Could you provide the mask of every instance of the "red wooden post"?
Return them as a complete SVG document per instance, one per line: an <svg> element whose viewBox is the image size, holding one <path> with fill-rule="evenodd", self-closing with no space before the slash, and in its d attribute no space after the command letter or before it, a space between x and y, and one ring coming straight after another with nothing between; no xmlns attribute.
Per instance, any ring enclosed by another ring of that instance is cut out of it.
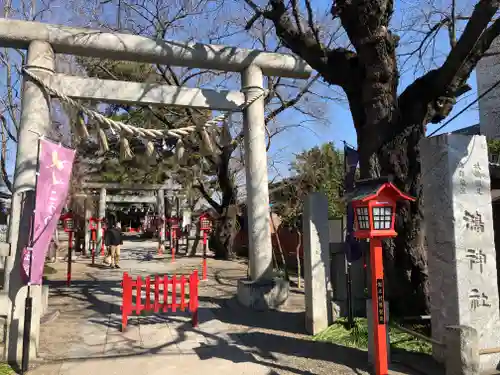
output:
<svg viewBox="0 0 500 375"><path fill-rule="evenodd" d="M72 264L72 248L73 236L73 232L68 232L68 254L67 273L67 286L70 286L71 282Z"/></svg>
<svg viewBox="0 0 500 375"><path fill-rule="evenodd" d="M96 231L94 228L92 231L91 229L92 243L91 251L92 261L92 265L96 264L95 263L95 259L96 243Z"/></svg>
<svg viewBox="0 0 500 375"><path fill-rule="evenodd" d="M167 312L168 310L168 288L169 280L168 275L165 275L163 279L163 312Z"/></svg>
<svg viewBox="0 0 500 375"><path fill-rule="evenodd" d="M380 238L370 238L370 253L372 272L372 303L374 326L375 369L376 375L388 375L387 352L386 329L385 315L384 292L384 276L383 265L382 246Z"/></svg>
<svg viewBox="0 0 500 375"><path fill-rule="evenodd" d="M160 279L159 275L155 275L154 286L155 284L154 291L154 312L157 313L159 312L160 304L159 305L160 289Z"/></svg>
<svg viewBox="0 0 500 375"><path fill-rule="evenodd" d="M128 316L132 310L132 280L125 271L123 275L122 286L122 304L121 308L122 312L122 333L126 330L128 320Z"/></svg>
<svg viewBox="0 0 500 375"><path fill-rule="evenodd" d="M171 252L172 256L171 261L172 263L175 262L176 245L175 247L176 241L177 230L175 227L172 231L171 236Z"/></svg>
<svg viewBox="0 0 500 375"><path fill-rule="evenodd" d="M194 271L190 277L190 300L189 302L190 306L190 310L192 314L192 323L193 327L197 327L198 325L198 272L199 271L195 270Z"/></svg>
<svg viewBox="0 0 500 375"><path fill-rule="evenodd" d="M139 276L137 277L136 286L136 315L140 315L143 307L142 305L141 298L142 280L141 276Z"/></svg>
<svg viewBox="0 0 500 375"><path fill-rule="evenodd" d="M185 311L186 306L185 301L185 295L186 279L184 275L182 275L181 278L181 310L184 311Z"/></svg>
<svg viewBox="0 0 500 375"><path fill-rule="evenodd" d="M177 308L177 280L176 275L173 275L172 282L172 312L176 312Z"/></svg>
<svg viewBox="0 0 500 375"><path fill-rule="evenodd" d="M150 297L151 287L150 278L148 275L145 279L145 293L146 297L145 302L145 309L146 311L150 311L151 309L151 295Z"/></svg>
<svg viewBox="0 0 500 375"><path fill-rule="evenodd" d="M203 230L203 251L202 276L203 280L207 280L207 231L205 230Z"/></svg>

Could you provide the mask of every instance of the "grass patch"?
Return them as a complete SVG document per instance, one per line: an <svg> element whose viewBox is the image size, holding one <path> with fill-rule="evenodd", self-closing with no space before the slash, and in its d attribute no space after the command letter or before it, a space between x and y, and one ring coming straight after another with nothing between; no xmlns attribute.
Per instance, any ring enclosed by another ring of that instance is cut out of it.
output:
<svg viewBox="0 0 500 375"><path fill-rule="evenodd" d="M314 341L328 342L343 346L364 350L367 350L368 344L368 330L366 318L355 318L355 326L352 330L347 329L347 320L342 318L325 330L313 337ZM400 331L394 328L390 327L389 332L391 348L396 349L400 349L412 352L431 354L432 350L432 345L409 334Z"/></svg>
<svg viewBox="0 0 500 375"><path fill-rule="evenodd" d="M16 374L14 370L8 364L4 363L0 363L0 375L12 375Z"/></svg>

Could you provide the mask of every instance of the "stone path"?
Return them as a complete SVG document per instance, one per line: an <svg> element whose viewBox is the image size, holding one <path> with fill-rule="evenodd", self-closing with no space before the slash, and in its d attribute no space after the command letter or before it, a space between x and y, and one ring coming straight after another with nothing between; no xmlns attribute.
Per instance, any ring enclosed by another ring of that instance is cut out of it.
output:
<svg viewBox="0 0 500 375"><path fill-rule="evenodd" d="M146 275L158 273L170 273L176 268L164 259L154 259L157 244L150 242L140 243L125 242L120 270L112 270L103 266L92 268L88 267L89 260L76 260L74 267L72 287L66 287L62 281L51 281L50 310L58 309L60 314L58 319L43 326L41 334L39 366L30 371L30 375L69 375L110 374L131 375L141 374L150 375L167 373L189 375L198 375L208 368L215 373L222 375L250 374L261 375L272 374L268 368L248 360L232 360L236 348L225 332L225 325L215 318L212 312L201 304L199 316L200 324L194 329L187 313L131 317L126 333L120 332L121 320L120 306L121 296L121 273L126 271L134 275ZM188 269L197 267L198 259L185 262ZM226 346L218 344L225 337ZM58 263L57 268L64 268L64 263Z"/></svg>
<svg viewBox="0 0 500 375"><path fill-rule="evenodd" d="M49 277L51 289L48 309L61 312L57 319L42 326L40 345L40 358L30 375L85 375L96 374L145 375L168 374L198 375L202 374L233 375L357 375L367 374L366 352L312 341L303 332L303 295L295 294L285 312L254 313L240 307L234 300L235 280L246 273L245 265L234 262L211 262L210 281L200 284L200 324L196 329L192 327L187 313L171 313L129 318L129 327L125 333L120 332L121 316L120 309L122 272L127 271L133 275L170 274L188 274L200 265L200 258L179 258L174 265L167 259L159 259L155 256L157 243L151 242L125 242L122 253L121 270L114 270L98 265L91 267L88 260L77 260L73 267L73 284L68 288L64 284L65 264L60 262L53 265L58 272ZM394 368L393 375L422 375L417 371L400 371Z"/></svg>

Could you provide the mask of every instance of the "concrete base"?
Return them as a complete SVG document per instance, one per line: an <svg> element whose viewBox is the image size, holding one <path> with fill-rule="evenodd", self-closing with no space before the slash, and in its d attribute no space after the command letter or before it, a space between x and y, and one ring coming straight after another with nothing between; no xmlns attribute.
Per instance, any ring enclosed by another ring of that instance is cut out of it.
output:
<svg viewBox="0 0 500 375"><path fill-rule="evenodd" d="M27 287L23 286L18 289L16 294L10 323L7 328L6 332L7 336L6 343L7 343L5 360L10 363L16 363L20 366L22 358L25 302L27 293ZM33 312L31 325L30 350L29 358L34 360L37 356L39 344L40 325L40 321L42 314L43 305L42 300L42 287L39 285L33 285L31 290L33 301Z"/></svg>
<svg viewBox="0 0 500 375"><path fill-rule="evenodd" d="M261 311L278 308L284 304L288 298L290 287L289 282L283 279L277 278L272 280L254 281L243 279L238 280L237 292L238 300L243 306L256 310Z"/></svg>

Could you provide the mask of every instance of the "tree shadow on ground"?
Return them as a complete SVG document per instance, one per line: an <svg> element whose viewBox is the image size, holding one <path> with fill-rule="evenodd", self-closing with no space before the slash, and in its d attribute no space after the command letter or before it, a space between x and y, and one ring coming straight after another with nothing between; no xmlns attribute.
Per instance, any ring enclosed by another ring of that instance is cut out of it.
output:
<svg viewBox="0 0 500 375"><path fill-rule="evenodd" d="M214 344L202 344L194 350L201 360L215 357L236 362L253 362L270 368L271 374L279 374L281 370L300 375L313 375L314 372L302 370L293 366L294 358L329 362L350 368L356 374L363 374L370 370L368 365L366 352L333 344L312 341L305 335L304 326L305 317L303 312L283 312L277 311L255 312L240 306L235 298L230 299L207 297L200 297L200 325L215 317L222 322L239 326L245 331L223 335L209 333L201 328L193 328L190 322L185 319L189 314L180 312L152 313L142 316L131 316L128 326L164 324L174 324L178 335L176 339L154 348L145 349L132 340L126 344L130 349L130 353L102 355L106 358L121 357L158 353L168 346L174 346L186 340L187 332L194 332L202 335ZM94 281L74 281L71 288L67 288L64 281L50 283L52 296L69 297L84 303L96 314L89 317L88 321L94 324L98 324L117 332L121 329L120 309L121 299L120 280L96 280ZM441 372L423 371L405 368L405 373L410 375L441 374ZM411 363L424 360L404 353L406 360L411 357ZM82 361L86 358L65 358L60 361ZM215 304L216 308L202 307L208 303ZM401 354L395 353L393 357L399 358ZM102 319L103 314L109 318Z"/></svg>

